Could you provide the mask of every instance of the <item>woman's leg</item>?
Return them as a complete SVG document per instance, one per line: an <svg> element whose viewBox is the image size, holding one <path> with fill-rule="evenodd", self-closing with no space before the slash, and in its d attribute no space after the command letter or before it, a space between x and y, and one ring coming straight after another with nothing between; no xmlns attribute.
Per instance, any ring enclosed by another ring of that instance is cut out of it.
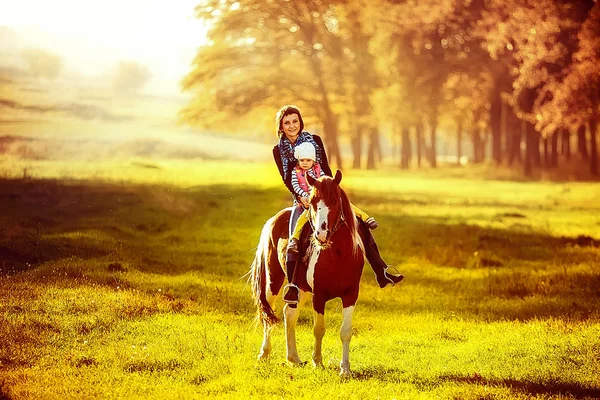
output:
<svg viewBox="0 0 600 400"><path fill-rule="evenodd" d="M382 258L379 252L378 247L366 223L360 219L357 218L359 232L365 248L365 255L375 274L378 284L382 288L390 284L394 284L398 283L404 279L404 275L393 275L387 272L388 266Z"/></svg>
<svg viewBox="0 0 600 400"><path fill-rule="evenodd" d="M289 251L289 246L286 255L285 268L288 281L283 298L285 302L289 303L291 307L295 307L298 302L299 296L299 288L294 284L293 279L294 273L298 258L298 252ZM301 204L292 209L292 213L290 217L289 234L290 241L291 241L298 221L304 210Z"/></svg>

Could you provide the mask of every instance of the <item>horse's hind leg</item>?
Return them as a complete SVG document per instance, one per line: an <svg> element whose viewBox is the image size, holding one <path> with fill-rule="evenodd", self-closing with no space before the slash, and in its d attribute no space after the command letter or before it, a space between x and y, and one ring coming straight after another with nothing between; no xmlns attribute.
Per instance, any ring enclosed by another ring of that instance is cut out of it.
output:
<svg viewBox="0 0 600 400"><path fill-rule="evenodd" d="M340 375L344 377L350 377L351 375L349 357L349 347L350 341L352 334L352 319L354 308L354 306L350 306L343 309L343 320L341 326L340 332L340 336L342 343L342 359L340 363Z"/></svg>
<svg viewBox="0 0 600 400"><path fill-rule="evenodd" d="M314 324L313 329L315 340L313 355L313 363L315 367L323 367L322 358L322 341L326 331L325 324L324 315L315 311L314 314Z"/></svg>
<svg viewBox="0 0 600 400"><path fill-rule="evenodd" d="M263 340L261 346L260 352L258 358L261 359L267 359L271 353L272 347L271 338L272 326L265 321L263 321ZM275 298L275 296L270 293L266 297L268 302L272 308Z"/></svg>

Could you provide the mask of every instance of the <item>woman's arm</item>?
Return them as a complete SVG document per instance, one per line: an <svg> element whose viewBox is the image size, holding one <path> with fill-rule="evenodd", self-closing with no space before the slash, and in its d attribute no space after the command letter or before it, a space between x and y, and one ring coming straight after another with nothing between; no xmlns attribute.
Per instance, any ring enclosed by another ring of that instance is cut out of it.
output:
<svg viewBox="0 0 600 400"><path fill-rule="evenodd" d="M333 177L331 169L329 165L325 147L322 140L320 136L316 135L313 135L315 142L317 143L321 150L322 159L321 162L321 168L324 173L329 177Z"/></svg>
<svg viewBox="0 0 600 400"><path fill-rule="evenodd" d="M279 148L276 144L273 149L273 155L281 177L285 185L293 196L296 197L296 193L295 193L291 184L291 175L289 170L288 173L288 177L284 176L283 165Z"/></svg>

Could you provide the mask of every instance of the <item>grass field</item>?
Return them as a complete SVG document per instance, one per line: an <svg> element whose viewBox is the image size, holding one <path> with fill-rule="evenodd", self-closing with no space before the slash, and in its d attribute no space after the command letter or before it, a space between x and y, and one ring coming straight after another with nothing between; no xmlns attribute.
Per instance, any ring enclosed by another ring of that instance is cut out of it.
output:
<svg viewBox="0 0 600 400"><path fill-rule="evenodd" d="M395 171L345 171L343 182L353 201L378 219L382 225L374 233L385 259L407 275L400 287L378 289L370 268L366 267L355 317L350 356L354 377L341 381L337 373L341 349L338 332L341 319L340 302L330 302L326 312L327 331L324 342L324 369L287 366L282 325L275 329L272 359L264 363L256 360L262 337L245 276L251 261L263 222L290 201L272 165L218 161L133 160L72 164L44 159L25 162L10 158L0 168L0 264L0 398L203 398L504 399L600 398L600 184L499 181ZM312 349L312 313L308 307L301 312L298 337L300 355L309 362ZM16 179L27 166L31 177Z"/></svg>

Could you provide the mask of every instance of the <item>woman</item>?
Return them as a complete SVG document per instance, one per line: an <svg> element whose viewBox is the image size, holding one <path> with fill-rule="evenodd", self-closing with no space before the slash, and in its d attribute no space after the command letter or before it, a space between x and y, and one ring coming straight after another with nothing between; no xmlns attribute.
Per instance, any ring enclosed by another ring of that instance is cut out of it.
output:
<svg viewBox="0 0 600 400"><path fill-rule="evenodd" d="M273 149L273 155L284 183L293 197L293 206L289 229L289 237L292 237L297 220L304 210L303 205L292 187L292 173L297 164L297 160L294 154L294 149L302 143L309 142L316 148L316 163L320 164L321 170L328 176L333 177L322 140L319 136L304 131L304 123L299 109L291 104L281 107L276 116L277 134L279 140ZM375 273L379 285L382 289L390 283L393 285L403 280L403 275L394 275L387 272L388 266L382 259L368 226L359 218L358 229L364 244L366 257ZM297 304L299 297L299 289L294 283L294 271L298 258L298 253L291 240L286 256L286 273L289 283L286 287L286 292L283 300L291 305ZM374 222L373 227L378 226Z"/></svg>

